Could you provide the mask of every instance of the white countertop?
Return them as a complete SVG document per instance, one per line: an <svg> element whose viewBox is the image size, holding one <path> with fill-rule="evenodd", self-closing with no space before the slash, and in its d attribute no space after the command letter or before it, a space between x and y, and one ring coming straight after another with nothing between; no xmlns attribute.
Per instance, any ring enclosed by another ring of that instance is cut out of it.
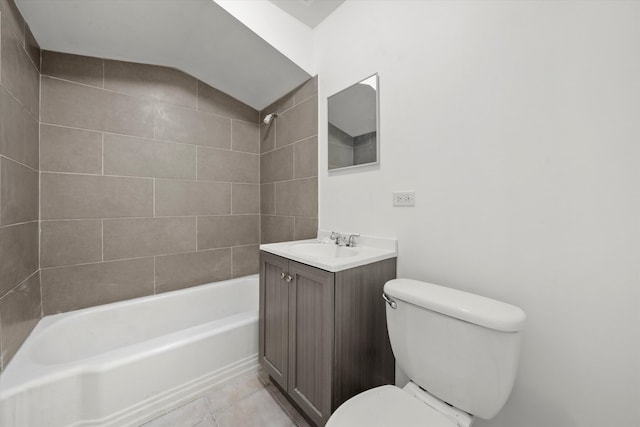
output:
<svg viewBox="0 0 640 427"><path fill-rule="evenodd" d="M322 269L331 272L337 272L383 260L396 257L397 255L397 240L367 236L358 237L356 246L352 248L346 248L344 247L336 248L336 252L342 251L350 253L350 256L341 257L325 256L313 256L302 254L295 247L307 244L317 244L328 245L332 247L336 247L335 243L328 239L330 232L324 231L318 231L318 238L314 239L265 244L259 245L261 250L296 261Z"/></svg>

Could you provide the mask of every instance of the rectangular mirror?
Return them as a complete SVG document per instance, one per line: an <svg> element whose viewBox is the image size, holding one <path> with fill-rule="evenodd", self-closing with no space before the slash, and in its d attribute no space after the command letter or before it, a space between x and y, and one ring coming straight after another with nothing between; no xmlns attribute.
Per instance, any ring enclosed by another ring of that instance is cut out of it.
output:
<svg viewBox="0 0 640 427"><path fill-rule="evenodd" d="M333 95L328 98L328 166L329 170L348 168L365 165L377 164L379 160L379 150L378 125L379 121L378 104L378 75L375 74Z"/></svg>

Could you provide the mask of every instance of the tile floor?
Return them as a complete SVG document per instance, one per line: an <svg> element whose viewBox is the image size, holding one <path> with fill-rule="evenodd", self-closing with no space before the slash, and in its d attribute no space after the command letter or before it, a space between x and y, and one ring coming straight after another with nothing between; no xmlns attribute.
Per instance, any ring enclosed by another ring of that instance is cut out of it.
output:
<svg viewBox="0 0 640 427"><path fill-rule="evenodd" d="M263 369L239 377L217 387L207 391L190 402L144 424L143 427L272 427L311 427L301 415L271 382Z"/></svg>

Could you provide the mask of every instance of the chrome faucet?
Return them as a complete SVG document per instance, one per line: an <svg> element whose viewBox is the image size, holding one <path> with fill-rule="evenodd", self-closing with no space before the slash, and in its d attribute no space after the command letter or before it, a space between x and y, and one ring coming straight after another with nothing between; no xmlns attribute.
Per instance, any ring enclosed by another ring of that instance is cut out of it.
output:
<svg viewBox="0 0 640 427"><path fill-rule="evenodd" d="M335 244L340 246L355 247L356 245L356 238L360 236L356 234L349 235L343 234L336 232L331 232L330 239L335 241Z"/></svg>
<svg viewBox="0 0 640 427"><path fill-rule="evenodd" d="M346 246L348 242L347 240L347 236L343 234L336 232L332 232L330 236L330 239L335 241L335 244L339 246Z"/></svg>

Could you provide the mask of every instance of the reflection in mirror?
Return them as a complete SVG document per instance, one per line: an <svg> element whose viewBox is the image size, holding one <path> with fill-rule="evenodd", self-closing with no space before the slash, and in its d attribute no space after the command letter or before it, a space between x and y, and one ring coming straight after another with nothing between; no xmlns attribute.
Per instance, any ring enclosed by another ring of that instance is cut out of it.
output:
<svg viewBox="0 0 640 427"><path fill-rule="evenodd" d="M372 76L333 95L328 98L328 170L378 163L379 142L378 137L378 74Z"/></svg>

